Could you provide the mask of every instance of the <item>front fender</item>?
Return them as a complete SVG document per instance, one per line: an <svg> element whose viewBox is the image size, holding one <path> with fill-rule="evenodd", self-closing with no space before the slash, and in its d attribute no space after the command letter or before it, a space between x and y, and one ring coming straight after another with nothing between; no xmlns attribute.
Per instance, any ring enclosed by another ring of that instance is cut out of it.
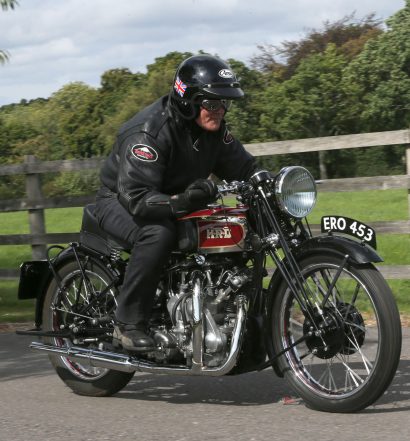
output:
<svg viewBox="0 0 410 441"><path fill-rule="evenodd" d="M332 234L314 237L307 240L292 251L297 262L309 256L314 255L327 255L331 254L343 257L348 255L350 260L358 264L365 264L369 263L382 262L382 259L373 248L342 236ZM274 356L273 350L271 330L271 315L276 292L283 280L281 272L277 268L273 273L266 294L266 307L264 315L266 342L266 347L270 358ZM279 369L275 361L273 365L278 376L283 377L283 373Z"/></svg>
<svg viewBox="0 0 410 441"><path fill-rule="evenodd" d="M358 264L375 263L384 261L373 248L368 245L360 243L351 239L338 235L330 234L328 235L318 236L311 238L304 242L294 250L294 252L298 260L313 254L335 254L344 256L349 255L349 259Z"/></svg>
<svg viewBox="0 0 410 441"><path fill-rule="evenodd" d="M358 264L362 264L382 262L383 260L374 249L367 245L362 244L350 239L341 236L333 235L317 236L307 240L292 251L297 261L300 261L305 258L312 255L327 255L332 254L342 257L349 256L349 259ZM281 272L277 268L273 273L267 292L267 299L273 298L275 292L283 279Z"/></svg>

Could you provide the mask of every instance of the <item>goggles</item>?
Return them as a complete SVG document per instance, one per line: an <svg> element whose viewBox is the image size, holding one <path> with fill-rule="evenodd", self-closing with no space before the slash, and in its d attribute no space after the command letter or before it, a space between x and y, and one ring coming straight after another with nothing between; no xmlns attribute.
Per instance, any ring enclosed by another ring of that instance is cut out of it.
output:
<svg viewBox="0 0 410 441"><path fill-rule="evenodd" d="M230 100L223 99L217 100L208 99L204 99L200 104L203 108L209 111L217 111L222 108L226 111L228 111L231 105L232 101Z"/></svg>

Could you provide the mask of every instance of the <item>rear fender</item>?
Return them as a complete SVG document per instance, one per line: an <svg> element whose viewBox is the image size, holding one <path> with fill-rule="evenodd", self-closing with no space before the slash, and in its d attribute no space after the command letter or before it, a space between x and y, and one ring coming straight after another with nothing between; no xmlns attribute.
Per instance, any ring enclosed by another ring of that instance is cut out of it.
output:
<svg viewBox="0 0 410 441"><path fill-rule="evenodd" d="M35 319L36 328L40 328L42 323L42 316L44 301L48 288L55 276L51 266L52 264L54 271L58 271L61 266L67 262L75 259L74 252L72 246L66 248L53 259L52 260L50 265L48 262L48 270L43 274L44 279L40 290L38 290L36 298Z"/></svg>
<svg viewBox="0 0 410 441"><path fill-rule="evenodd" d="M46 280L48 279L51 270L47 260L42 260L38 261L27 261L22 263L20 267L20 274L18 290L18 299L23 300L37 298L42 291Z"/></svg>
<svg viewBox="0 0 410 441"><path fill-rule="evenodd" d="M35 323L37 328L41 328L42 318L42 313L45 296L48 288L54 276L51 266L51 264L56 271L62 265L68 261L75 259L72 246L69 246L59 253L56 257L52 259L50 264L47 260L33 261L27 261L22 263L20 269L20 277L18 291L18 298L19 300L36 298L35 315Z"/></svg>

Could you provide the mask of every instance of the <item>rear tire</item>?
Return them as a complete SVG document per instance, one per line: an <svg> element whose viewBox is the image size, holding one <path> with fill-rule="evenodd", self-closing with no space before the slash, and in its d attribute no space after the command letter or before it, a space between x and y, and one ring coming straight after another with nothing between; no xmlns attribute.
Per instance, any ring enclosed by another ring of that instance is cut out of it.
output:
<svg viewBox="0 0 410 441"><path fill-rule="evenodd" d="M86 304L90 299L90 289L99 292L111 283L113 276L102 264L91 259L83 266L92 286L86 287L76 260L64 263L58 270L64 292L60 293L59 287L54 278L48 287L44 302L43 313L43 326L46 331L59 330L61 325L71 324L76 315L70 314L76 295L81 299L82 304ZM49 355L50 360L60 378L77 394L89 396L110 396L124 388L132 378L134 373L126 373L118 371L93 367L85 362L78 362L63 356ZM107 292L107 301L91 309L89 314L93 317L108 315L115 306L115 297L117 293L114 287ZM47 343L61 347L74 345L70 339L54 338L45 338ZM87 346L96 348L95 344L87 344Z"/></svg>
<svg viewBox="0 0 410 441"><path fill-rule="evenodd" d="M400 357L401 345L401 331L400 318L392 292L384 279L372 264L361 265L350 263L345 266L323 310L327 320L320 323L327 331L318 337L313 336L288 351L278 359L278 367L298 395L313 409L330 412L356 412L374 403L386 390L394 377ZM275 293L270 294L275 296L270 306L270 314L273 349L274 353L278 353L313 330L312 323L304 317L300 308L288 286L283 280ZM320 304L344 258L333 255L325 255L306 257L299 264L308 286L311 298Z"/></svg>

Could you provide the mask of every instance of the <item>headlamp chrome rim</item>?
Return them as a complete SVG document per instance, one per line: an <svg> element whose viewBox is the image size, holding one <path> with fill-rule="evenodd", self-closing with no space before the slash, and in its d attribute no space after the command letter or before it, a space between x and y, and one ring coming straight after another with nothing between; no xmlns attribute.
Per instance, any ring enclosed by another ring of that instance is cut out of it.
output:
<svg viewBox="0 0 410 441"><path fill-rule="evenodd" d="M309 171L303 167L297 166L290 166L282 169L275 178L275 196L280 209L287 214L292 217L300 219L306 217L313 209L316 203L317 197L317 192L315 180Z"/></svg>

